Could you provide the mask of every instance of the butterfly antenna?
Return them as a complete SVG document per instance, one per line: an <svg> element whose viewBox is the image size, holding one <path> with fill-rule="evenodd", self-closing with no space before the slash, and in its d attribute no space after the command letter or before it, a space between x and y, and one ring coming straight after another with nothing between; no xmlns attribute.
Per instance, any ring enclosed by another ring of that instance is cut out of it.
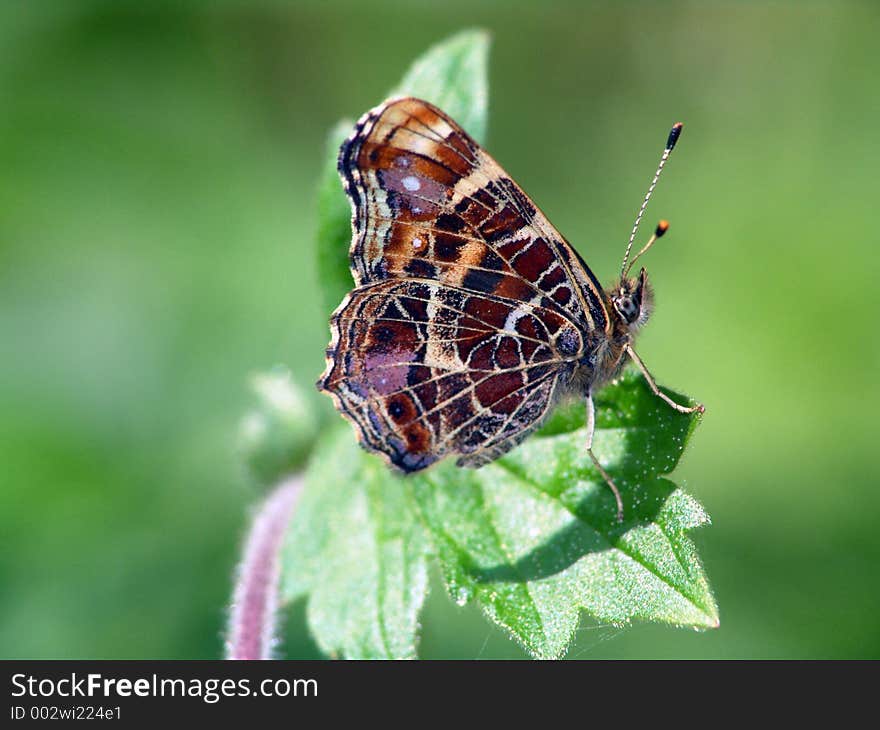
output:
<svg viewBox="0 0 880 730"><path fill-rule="evenodd" d="M665 220L660 220L653 234L645 245L633 258L622 275L624 277L628 276L629 271L633 268L637 260L661 237L666 233L669 228L669 223Z"/></svg>
<svg viewBox="0 0 880 730"><path fill-rule="evenodd" d="M642 218L645 210L656 186L665 165L681 133L683 125L681 122L674 124L669 134L665 148L654 176L636 218L627 247L621 269L621 277L626 276L632 264L628 264L629 255ZM646 246L637 254L636 258L646 251L665 231L668 225L661 232L659 224L655 235Z"/></svg>

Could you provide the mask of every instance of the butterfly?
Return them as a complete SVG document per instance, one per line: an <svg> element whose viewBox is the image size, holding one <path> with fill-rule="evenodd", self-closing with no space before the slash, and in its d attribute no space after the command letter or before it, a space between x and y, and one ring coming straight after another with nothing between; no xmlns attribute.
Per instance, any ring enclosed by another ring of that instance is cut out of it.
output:
<svg viewBox="0 0 880 730"><path fill-rule="evenodd" d="M634 337L652 312L652 292L645 269L630 278L631 266L669 227L663 220L645 247L627 264L638 225L682 125L673 126L657 171L636 220L617 283L604 290L582 258L503 169L458 124L434 105L416 98L394 98L363 115L339 151L338 170L353 210L350 264L355 286L332 315L326 369L318 383L354 427L361 444L404 473L419 471L452 454L461 467L481 467L506 453L540 426L562 394L575 392L586 401L586 451L616 497L619 517L623 510L619 490L591 450L596 419L592 393L618 375L629 359L641 370L655 395L685 414L703 408L680 406L662 392L633 348Z"/></svg>

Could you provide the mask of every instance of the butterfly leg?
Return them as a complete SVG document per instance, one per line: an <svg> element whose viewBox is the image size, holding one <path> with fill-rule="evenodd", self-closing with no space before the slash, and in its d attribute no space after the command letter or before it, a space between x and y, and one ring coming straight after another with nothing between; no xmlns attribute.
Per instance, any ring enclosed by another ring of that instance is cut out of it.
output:
<svg viewBox="0 0 880 730"><path fill-rule="evenodd" d="M615 498L617 506L617 518L618 522L623 522L623 504L621 496L617 487L611 478L602 466L592 450L592 446L595 427L595 412L592 394L588 393L586 398L587 416L586 429L587 427L587 452L593 463L604 479L611 490Z"/></svg>
<svg viewBox="0 0 880 730"><path fill-rule="evenodd" d="M645 365L629 344L625 349L628 355L636 365L642 373L654 394L658 396L674 409L679 412L686 414L696 412L702 413L705 412L705 408L702 404L698 404L692 407L688 407L680 405L663 393L659 388Z"/></svg>

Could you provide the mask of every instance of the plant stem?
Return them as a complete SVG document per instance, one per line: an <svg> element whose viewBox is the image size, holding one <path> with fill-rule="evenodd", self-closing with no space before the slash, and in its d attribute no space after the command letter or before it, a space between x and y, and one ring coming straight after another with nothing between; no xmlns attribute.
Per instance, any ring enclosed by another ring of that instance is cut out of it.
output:
<svg viewBox="0 0 880 730"><path fill-rule="evenodd" d="M226 648L226 659L254 660L270 658L276 635L281 552L286 528L303 487L302 476L294 476L283 481L264 501L255 516L245 546L242 560L237 569L237 580L229 613Z"/></svg>

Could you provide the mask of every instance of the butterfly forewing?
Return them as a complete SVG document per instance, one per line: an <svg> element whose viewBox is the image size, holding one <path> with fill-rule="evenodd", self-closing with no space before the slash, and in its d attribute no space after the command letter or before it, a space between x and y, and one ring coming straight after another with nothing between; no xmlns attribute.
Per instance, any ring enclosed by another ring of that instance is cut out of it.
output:
<svg viewBox="0 0 880 730"><path fill-rule="evenodd" d="M604 333L609 323L600 286L569 245L503 170L454 122L428 103L408 97L388 102L364 116L340 151L339 170L353 207L353 239L350 256L356 288L333 315L327 369L319 385L333 396L338 409L355 424L361 442L407 472L421 469L450 454L459 455L458 464L477 467L502 455L540 424L594 333Z"/></svg>
<svg viewBox="0 0 880 730"><path fill-rule="evenodd" d="M539 301L546 297L581 326L604 331L608 324L601 287L560 234L498 164L470 136L437 108L419 99L407 98L388 102L364 116L340 153L339 170L353 204L354 239L351 251L352 272L358 285L387 278L427 278L520 301Z"/></svg>

